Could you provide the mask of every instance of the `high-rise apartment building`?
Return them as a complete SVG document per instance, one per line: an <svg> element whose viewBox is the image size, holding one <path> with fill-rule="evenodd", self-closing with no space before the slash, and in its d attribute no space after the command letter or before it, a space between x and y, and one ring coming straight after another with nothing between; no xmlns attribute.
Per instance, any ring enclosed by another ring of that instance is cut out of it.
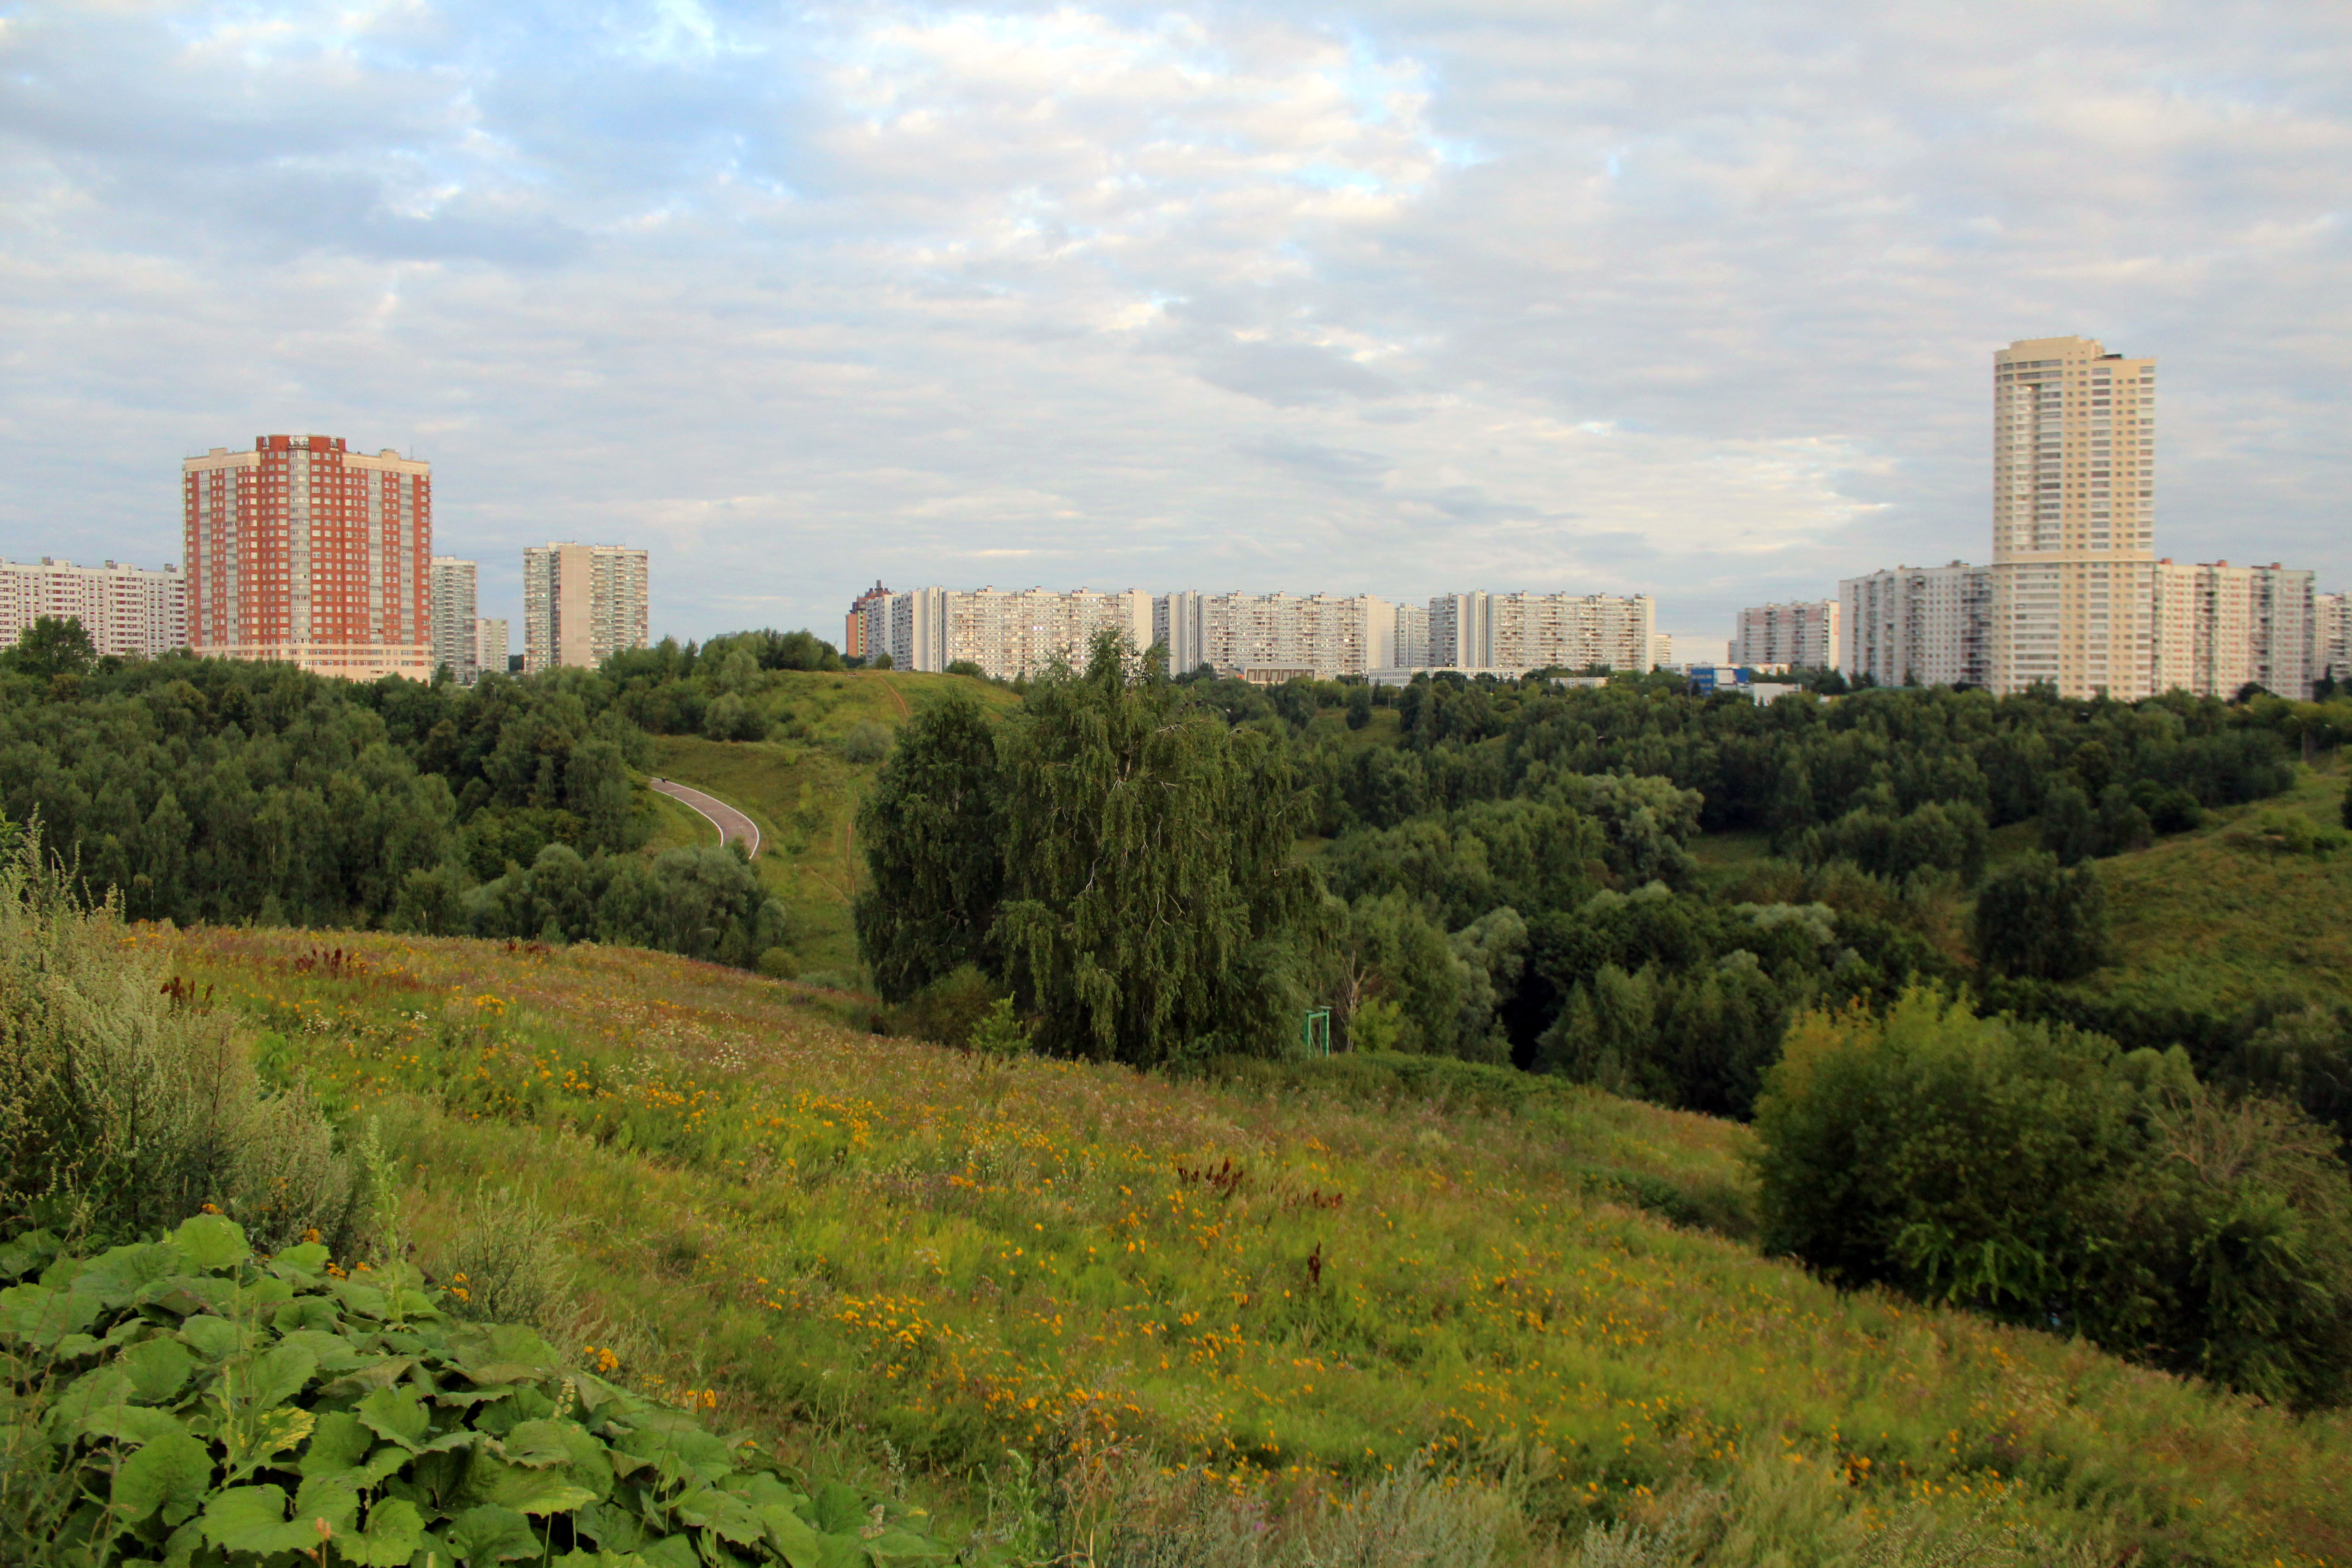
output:
<svg viewBox="0 0 2352 1568"><path fill-rule="evenodd" d="M506 674L509 670L509 622L504 618L477 618L472 625L472 647L477 680L482 673Z"/></svg>
<svg viewBox="0 0 2352 1568"><path fill-rule="evenodd" d="M2314 612L2315 679L2330 679L2339 683L2352 681L2352 592L2315 595Z"/></svg>
<svg viewBox="0 0 2352 1568"><path fill-rule="evenodd" d="M1421 668L1430 666L1430 612L1427 605L1399 604L1395 608L1394 666L1402 668Z"/></svg>
<svg viewBox="0 0 2352 1568"><path fill-rule="evenodd" d="M1843 657L1838 668L1852 680L1864 677L1883 686L1987 684L1990 676L1988 646L1991 612L1990 571L1957 561L1937 568L1900 567L1841 581L1839 603Z"/></svg>
<svg viewBox="0 0 2352 1568"><path fill-rule="evenodd" d="M1638 670L1650 669L1655 626L1654 602L1650 596L1465 593L1437 595L1429 601L1429 667L1523 672L1547 668L1576 670L1593 667Z"/></svg>
<svg viewBox="0 0 2352 1568"><path fill-rule="evenodd" d="M475 647L478 598L478 563L471 560L436 556L430 559L431 606L431 659L436 675L446 665L459 684L472 685L478 678L480 667Z"/></svg>
<svg viewBox="0 0 2352 1568"><path fill-rule="evenodd" d="M875 606L887 604L890 594L878 578L873 587L860 594L853 602L845 616L845 637L841 651L845 658L863 658L880 649L870 630L875 620Z"/></svg>
<svg viewBox="0 0 2352 1568"><path fill-rule="evenodd" d="M1152 641L1166 649L1168 669L1179 675L1206 664L1223 674L1246 674L1253 669L1308 670L1316 679L1328 679L1392 666L1395 657L1397 610L1388 601L1370 595L1208 594L1178 591L1153 600Z"/></svg>
<svg viewBox="0 0 2352 1568"><path fill-rule="evenodd" d="M107 562L98 568L46 556L37 563L0 562L0 647L13 646L26 630L44 616L79 621L98 654L153 658L188 646L185 579L174 564L152 571Z"/></svg>
<svg viewBox="0 0 2352 1568"><path fill-rule="evenodd" d="M564 542L528 548L524 557L525 670L532 674L556 666L595 668L615 651L646 647L649 634L648 556L643 549Z"/></svg>
<svg viewBox="0 0 2352 1568"><path fill-rule="evenodd" d="M251 451L218 448L183 462L183 503L189 646L201 655L290 662L314 672L366 680L391 674L425 680L431 674L430 626L431 488L429 466L387 448L372 457L350 451L341 437L278 435L258 437Z"/></svg>
<svg viewBox="0 0 2352 1568"><path fill-rule="evenodd" d="M2301 700L2309 697L2318 658L2318 618L2312 572L2269 566L2231 566L2228 563L2177 563L2166 559L2154 567L2157 654L2152 688L2158 693L2179 689L2197 695L2232 698L2250 682L2279 695Z"/></svg>
<svg viewBox="0 0 2352 1568"><path fill-rule="evenodd" d="M2093 339L2063 337L2019 341L1996 353L1994 371L1994 492L1990 684L2009 693L2041 681L2074 699L2102 692L2127 700L2149 694L2154 673L2153 575L2155 361L2109 353Z"/></svg>
<svg viewBox="0 0 2352 1568"><path fill-rule="evenodd" d="M1119 633L1139 654L1153 643L1153 604L1140 589L1117 592L980 589L967 592L934 587L891 594L867 606L868 657L887 653L895 668L937 672L958 661L971 661L991 678L1006 679L1040 673L1057 658L1082 662L1094 637L1106 630Z"/></svg>
<svg viewBox="0 0 2352 1568"><path fill-rule="evenodd" d="M1838 600L1769 604L1742 609L1737 617L1730 652L1730 663L1741 666L1770 665L1824 669L1840 668L1843 647L1841 637L1842 605Z"/></svg>

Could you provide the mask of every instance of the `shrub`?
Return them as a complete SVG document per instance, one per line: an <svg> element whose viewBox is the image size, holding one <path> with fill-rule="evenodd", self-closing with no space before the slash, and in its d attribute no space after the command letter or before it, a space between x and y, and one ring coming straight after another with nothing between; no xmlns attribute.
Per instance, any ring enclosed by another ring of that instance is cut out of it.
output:
<svg viewBox="0 0 2352 1568"><path fill-rule="evenodd" d="M1974 946L1979 964L1997 974L2064 981L2088 974L2107 960L2107 921L2103 887L2093 868L2084 865L2062 870L2058 858L2044 851L2020 856L1989 877L1979 891L1973 920Z"/></svg>
<svg viewBox="0 0 2352 1568"><path fill-rule="evenodd" d="M0 857L0 1237L42 1223L100 1243L149 1237L210 1204L244 1220L271 1247L314 1230L347 1242L359 1221L359 1183L320 1110L299 1088L273 1095L261 1086L228 1018L167 980L160 961L127 949L116 902L82 905L64 868L42 862L31 835L13 835Z"/></svg>
<svg viewBox="0 0 2352 1568"><path fill-rule="evenodd" d="M745 1438L719 1439L677 1408L667 1408L563 1361L538 1334L521 1326L454 1321L412 1265L341 1275L322 1245L299 1245L262 1259L233 1222L200 1215L162 1241L120 1247L90 1258L62 1258L45 1231L0 1250L0 1279L23 1280L0 1292L0 1337L18 1375L0 1382L0 1532L39 1561L330 1562L382 1567L426 1561L482 1565L580 1551L640 1554L646 1565L944 1561L950 1553L888 1507L836 1484L816 1489L764 1458Z"/></svg>
<svg viewBox="0 0 2352 1568"><path fill-rule="evenodd" d="M515 1323L551 1332L562 1326L570 1310L570 1265L557 1221L535 1203L507 1189L478 1188L461 1210L457 1234L447 1254L448 1300L444 1305L459 1319Z"/></svg>
<svg viewBox="0 0 2352 1568"><path fill-rule="evenodd" d="M2327 1131L2283 1101L2222 1101L2197 1082L2184 1053L2124 1052L2100 1036L1974 1014L1965 999L1915 988L1880 1017L1857 1009L1805 1015L1792 1027L1758 1108L1759 1212L1767 1250L1794 1255L1843 1284L1886 1283L1926 1300L1969 1307L2031 1326L2080 1333L2116 1353L2299 1405L2339 1403L2352 1384L2352 1200Z"/></svg>
<svg viewBox="0 0 2352 1568"><path fill-rule="evenodd" d="M878 763L887 756L891 748L891 732L883 725L871 720L859 721L846 731L838 744L844 759L854 764L865 765Z"/></svg>
<svg viewBox="0 0 2352 1568"><path fill-rule="evenodd" d="M1005 990L974 964L965 963L924 988L898 1010L893 1032L943 1045L963 1047Z"/></svg>

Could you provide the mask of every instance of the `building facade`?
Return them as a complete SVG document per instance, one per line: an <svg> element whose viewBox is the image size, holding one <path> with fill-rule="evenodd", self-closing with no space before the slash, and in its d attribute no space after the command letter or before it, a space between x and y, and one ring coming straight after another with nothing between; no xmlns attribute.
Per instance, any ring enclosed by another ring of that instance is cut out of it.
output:
<svg viewBox="0 0 2352 1568"><path fill-rule="evenodd" d="M436 556L430 559L431 610L431 658L435 675L446 665L458 683L471 686L478 677L479 667L475 643L478 601L478 563L470 560Z"/></svg>
<svg viewBox="0 0 2352 1568"><path fill-rule="evenodd" d="M1437 595L1430 600L1427 667L1515 670L1604 668L1646 670L1651 668L1655 633L1654 602L1650 596L1465 593Z"/></svg>
<svg viewBox="0 0 2352 1568"><path fill-rule="evenodd" d="M1395 609L1394 659L1396 667L1409 668L1424 668L1430 666L1430 612L1427 605L1399 604Z"/></svg>
<svg viewBox="0 0 2352 1568"><path fill-rule="evenodd" d="M1838 600L1773 603L1739 611L1730 647L1730 662L1736 665L1772 665L1822 669L1840 668L1842 661L1842 606Z"/></svg>
<svg viewBox="0 0 2352 1568"><path fill-rule="evenodd" d="M2177 563L2166 559L2155 564L2153 603L2157 647L2152 689L2158 693L2180 689L2197 695L2232 698L2249 683L2295 700L2307 699L2318 671L2320 623L2312 572L2279 566L2231 566L2228 563Z"/></svg>
<svg viewBox="0 0 2352 1568"><path fill-rule="evenodd" d="M509 626L506 618L476 618L472 627L472 648L477 679L484 673L508 674L509 668Z"/></svg>
<svg viewBox="0 0 2352 1568"><path fill-rule="evenodd" d="M845 637L841 651L845 658L863 658L879 649L870 635L869 625L875 605L886 605L890 594L878 578L873 587L860 594L852 603L845 616Z"/></svg>
<svg viewBox="0 0 2352 1568"><path fill-rule="evenodd" d="M25 631L44 616L78 620L98 654L131 658L156 658L188 646L185 578L174 564L152 571L108 562L95 568L46 556L37 563L0 562L0 647L13 646Z"/></svg>
<svg viewBox="0 0 2352 1568"><path fill-rule="evenodd" d="M1939 568L1894 568L1840 582L1839 607L1843 658L1837 668L1852 681L1866 677L1879 686L1989 684L1992 573L1988 569L1955 561Z"/></svg>
<svg viewBox="0 0 2352 1568"><path fill-rule="evenodd" d="M2352 592L2315 595L2315 679L2329 679L2340 683L2352 681Z"/></svg>
<svg viewBox="0 0 2352 1568"><path fill-rule="evenodd" d="M890 594L866 606L865 634L872 641L867 657L887 653L895 668L937 672L956 662L971 662L992 679L1009 679L1040 673L1057 659L1082 662L1093 639L1103 631L1118 632L1139 653L1153 642L1153 601L1139 589L1118 592L981 589L967 591L933 587Z"/></svg>
<svg viewBox="0 0 2352 1568"><path fill-rule="evenodd" d="M2109 353L2094 339L2061 337L2015 342L1994 355L1994 481L1990 685L2004 694L2045 682L2070 699L2103 693L2126 700L2148 695L2155 672L2153 551L2156 362Z"/></svg>
<svg viewBox="0 0 2352 1568"><path fill-rule="evenodd" d="M649 561L646 550L620 546L552 542L524 551L525 671L530 674L559 666L595 668L614 652L646 647L649 638Z"/></svg>
<svg viewBox="0 0 2352 1568"><path fill-rule="evenodd" d="M387 448L372 457L350 451L341 437L278 435L259 437L250 451L216 448L183 465L184 544L189 646L201 655L291 662L311 672L359 679L397 674L420 680L430 678L431 482L429 466Z"/></svg>
<svg viewBox="0 0 2352 1568"><path fill-rule="evenodd" d="M1362 674L1394 663L1397 607L1372 595L1206 594L1179 591L1153 599L1151 642L1165 648L1167 668L1180 675L1207 664L1221 673L1247 675L1255 670L1305 670L1321 680Z"/></svg>

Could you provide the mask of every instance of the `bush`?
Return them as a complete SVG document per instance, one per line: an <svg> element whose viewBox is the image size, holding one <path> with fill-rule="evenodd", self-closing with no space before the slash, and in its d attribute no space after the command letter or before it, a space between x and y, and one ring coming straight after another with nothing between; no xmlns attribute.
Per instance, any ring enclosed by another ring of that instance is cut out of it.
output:
<svg viewBox="0 0 2352 1568"><path fill-rule="evenodd" d="M570 1310L570 1267L557 1222L536 1204L506 1189L478 1188L461 1211L457 1235L446 1257L448 1308L456 1317L475 1321L517 1323L550 1333L563 1326Z"/></svg>
<svg viewBox="0 0 2352 1568"><path fill-rule="evenodd" d="M1973 920L1974 946L1979 962L1987 971L2002 975L2064 981L2084 976L2106 962L2108 941L2104 890L2095 870L2086 865L2062 870L2058 858L2044 851L2019 856L1989 877L1979 891Z"/></svg>
<svg viewBox="0 0 2352 1568"><path fill-rule="evenodd" d="M200 1215L161 1241L117 1247L92 1258L62 1258L45 1231L0 1250L0 1279L25 1281L0 1291L0 1336L17 1375L0 1381L0 1532L35 1561L297 1562L297 1556L383 1568L428 1560L482 1566L576 1551L642 1554L646 1564L945 1562L949 1550L918 1533L905 1515L838 1484L816 1489L762 1457L746 1438L717 1438L690 1417L574 1367L527 1327L456 1322L411 1265L341 1274L322 1245L298 1245L264 1260L233 1222Z"/></svg>
<svg viewBox="0 0 2352 1568"><path fill-rule="evenodd" d="M887 727L871 720L860 721L850 728L838 744L844 759L854 764L866 765L879 763L888 755L891 748L891 734Z"/></svg>
<svg viewBox="0 0 2352 1568"><path fill-rule="evenodd" d="M2080 1333L2116 1353L2297 1405L2337 1404L2352 1387L2352 1199L2327 1131L2282 1101L2223 1101L2197 1082L2184 1053L2124 1052L2101 1037L1973 1014L1967 1002L1930 989L1908 991L1881 1017L1858 1010L1805 1015L1792 1027L1758 1108L1759 1210L1766 1249L1793 1255L1843 1284L1888 1284L1923 1300L1972 1308L2029 1326Z"/></svg>
<svg viewBox="0 0 2352 1568"><path fill-rule="evenodd" d="M359 1222L361 1184L318 1108L299 1089L273 1095L262 1087L229 1021L167 978L159 962L127 948L116 902L82 906L64 868L42 862L31 837L0 824L0 1237L38 1223L100 1244L150 1237L210 1204L245 1221L268 1246L285 1245L313 1230L347 1243Z"/></svg>

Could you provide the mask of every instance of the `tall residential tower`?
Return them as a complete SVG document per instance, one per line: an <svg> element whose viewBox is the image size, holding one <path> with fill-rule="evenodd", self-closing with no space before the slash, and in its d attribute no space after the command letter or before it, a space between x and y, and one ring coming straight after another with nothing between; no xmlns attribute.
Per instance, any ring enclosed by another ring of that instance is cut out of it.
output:
<svg viewBox="0 0 2352 1568"><path fill-rule="evenodd" d="M430 561L432 664L436 673L445 665L450 668L453 679L463 685L472 685L478 677L475 634L478 591L478 563L468 559L435 556Z"/></svg>
<svg viewBox="0 0 2352 1568"><path fill-rule="evenodd" d="M533 673L559 665L595 668L614 651L646 647L648 639L648 560L646 551L618 546L553 543L526 549L524 564L525 670Z"/></svg>
<svg viewBox="0 0 2352 1568"><path fill-rule="evenodd" d="M2155 362L2107 353L2093 339L2062 337L2016 342L1995 354L1995 481L1989 665L1993 690L2012 693L2037 682L2053 685L2062 696L2082 699L2102 691L2126 700L2151 694L2155 679L2153 502Z"/></svg>
<svg viewBox="0 0 2352 1568"><path fill-rule="evenodd" d="M219 449L183 461L183 488L187 630L194 652L241 659L289 661L312 672L365 680L394 673L421 680L430 679L431 482L429 466L387 448L372 457L350 451L340 437L277 435L258 437L251 451Z"/></svg>

